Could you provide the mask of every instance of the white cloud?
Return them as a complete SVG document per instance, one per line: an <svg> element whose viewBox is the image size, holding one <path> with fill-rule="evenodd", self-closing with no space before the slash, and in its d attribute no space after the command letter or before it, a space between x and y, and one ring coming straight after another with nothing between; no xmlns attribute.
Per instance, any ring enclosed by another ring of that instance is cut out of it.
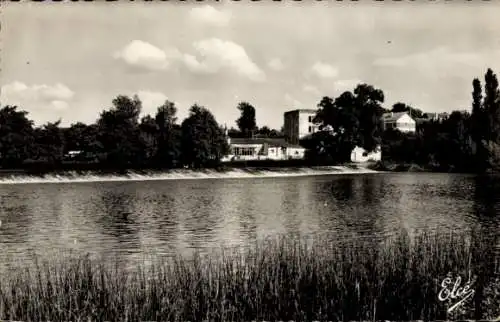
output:
<svg viewBox="0 0 500 322"><path fill-rule="evenodd" d="M275 59L270 60L268 64L268 65L271 69L276 71L280 71L284 69L284 65L282 61L278 58L273 58Z"/></svg>
<svg viewBox="0 0 500 322"><path fill-rule="evenodd" d="M338 69L331 65L326 63L320 62L316 62L311 68L311 72L315 75L321 78L334 78L338 76Z"/></svg>
<svg viewBox="0 0 500 322"><path fill-rule="evenodd" d="M218 26L224 26L228 25L231 17L230 13L218 10L212 6L207 4L200 7L196 7L191 9L189 15L191 19L213 25Z"/></svg>
<svg viewBox="0 0 500 322"><path fill-rule="evenodd" d="M40 85L33 85L29 86L24 83L17 81L1 86L1 100L2 104L20 105L18 106L23 109L28 108L55 109L59 110L68 108L68 103L74 96L74 92L65 85L60 83L53 85L48 85L44 84Z"/></svg>
<svg viewBox="0 0 500 322"><path fill-rule="evenodd" d="M152 114L156 113L157 108L165 103L166 100L168 99L166 95L160 92L151 91L145 90L141 90L137 92L137 94L140 99L142 103L143 108L143 112L146 114Z"/></svg>
<svg viewBox="0 0 500 322"><path fill-rule="evenodd" d="M233 70L238 74L254 81L261 81L265 80L265 74L248 55L243 47L231 41L227 41L216 38L211 38L198 41L193 43L194 54L190 53L181 53L177 48L171 48L162 50L148 43L138 40L133 41L120 51L114 54L114 58L122 60L129 65L150 70L156 70L160 71L168 69L174 63L179 63L188 68L191 72L213 74L226 70Z"/></svg>
<svg viewBox="0 0 500 322"><path fill-rule="evenodd" d="M164 70L170 66L169 57L166 52L151 44L140 40L134 40L121 50L117 52L112 56L116 59L119 59L132 66L142 68L149 70Z"/></svg>
<svg viewBox="0 0 500 322"><path fill-rule="evenodd" d="M229 69L233 70L240 75L248 78L254 81L261 81L265 80L265 74L250 58L243 47L231 41L226 41L216 38L212 38L195 42L193 46L199 56L187 54L183 55L183 60L186 66L193 72L208 73L216 73L224 69Z"/></svg>

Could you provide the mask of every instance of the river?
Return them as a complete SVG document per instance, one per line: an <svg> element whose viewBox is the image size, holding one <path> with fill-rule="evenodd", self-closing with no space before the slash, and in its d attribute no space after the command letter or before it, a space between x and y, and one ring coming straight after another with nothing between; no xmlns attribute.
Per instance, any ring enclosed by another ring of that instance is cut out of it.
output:
<svg viewBox="0 0 500 322"><path fill-rule="evenodd" d="M453 174L407 173L366 173L362 174L339 174L315 176L223 178L184 180L146 180L57 182L10 184L0 184L0 264L2 268L26 264L35 254L44 257L59 256L61 252L82 252L132 263L149 255L191 255L195 250L205 253L224 246L247 246L258 240L278 235L303 236L318 234L334 239L351 238L383 238L402 230L468 230L477 225L485 233L500 238L500 178Z"/></svg>

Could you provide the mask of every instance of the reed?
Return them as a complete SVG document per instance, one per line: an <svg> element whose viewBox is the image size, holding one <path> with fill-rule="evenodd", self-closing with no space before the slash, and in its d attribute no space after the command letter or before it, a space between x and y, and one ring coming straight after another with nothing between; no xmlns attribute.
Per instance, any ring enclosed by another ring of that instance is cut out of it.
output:
<svg viewBox="0 0 500 322"><path fill-rule="evenodd" d="M403 232L384 240L353 239L333 241L317 237L310 240L281 237L260 242L245 250L224 250L218 254L190 258L158 259L150 264L140 263L134 270L125 270L116 262L84 256L38 262L29 268L7 274L0 279L0 319L54 321L187 321L216 320L220 321L253 320L431 320L478 318L488 319L500 316L500 300L499 257L491 240L472 233L424 233L413 236ZM446 313L448 303L437 300L441 282L448 275L471 279L476 290L475 298L468 301L451 315Z"/></svg>

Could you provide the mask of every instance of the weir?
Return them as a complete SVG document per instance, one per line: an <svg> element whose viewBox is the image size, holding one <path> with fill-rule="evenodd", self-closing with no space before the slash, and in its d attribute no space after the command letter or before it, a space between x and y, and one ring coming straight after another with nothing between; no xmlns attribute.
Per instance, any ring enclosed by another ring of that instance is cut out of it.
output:
<svg viewBox="0 0 500 322"><path fill-rule="evenodd" d="M0 185L11 184L64 183L106 182L135 181L150 181L173 180L225 179L266 178L325 175L344 174L378 173L381 172L362 167L353 168L345 166L325 166L323 167L258 169L260 168L236 169L231 169L226 171L206 170L201 171L189 170L175 170L167 172L139 172L131 171L124 174L120 174L112 175L108 174L68 172L57 174L50 174L39 176L18 174L6 176L0 176Z"/></svg>

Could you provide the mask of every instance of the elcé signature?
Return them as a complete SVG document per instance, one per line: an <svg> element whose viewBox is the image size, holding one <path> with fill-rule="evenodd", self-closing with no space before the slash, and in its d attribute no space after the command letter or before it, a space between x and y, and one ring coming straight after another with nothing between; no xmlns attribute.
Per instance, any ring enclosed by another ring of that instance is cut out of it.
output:
<svg viewBox="0 0 500 322"><path fill-rule="evenodd" d="M448 277L443 280L441 284L442 288L438 295L438 299L441 301L445 301L449 299L453 300L457 300L457 302L447 309L448 313L450 313L456 308L463 303L472 296L475 292L475 290L471 288L471 281L467 282L463 287L460 286L461 282L461 278L459 275L455 281Z"/></svg>

